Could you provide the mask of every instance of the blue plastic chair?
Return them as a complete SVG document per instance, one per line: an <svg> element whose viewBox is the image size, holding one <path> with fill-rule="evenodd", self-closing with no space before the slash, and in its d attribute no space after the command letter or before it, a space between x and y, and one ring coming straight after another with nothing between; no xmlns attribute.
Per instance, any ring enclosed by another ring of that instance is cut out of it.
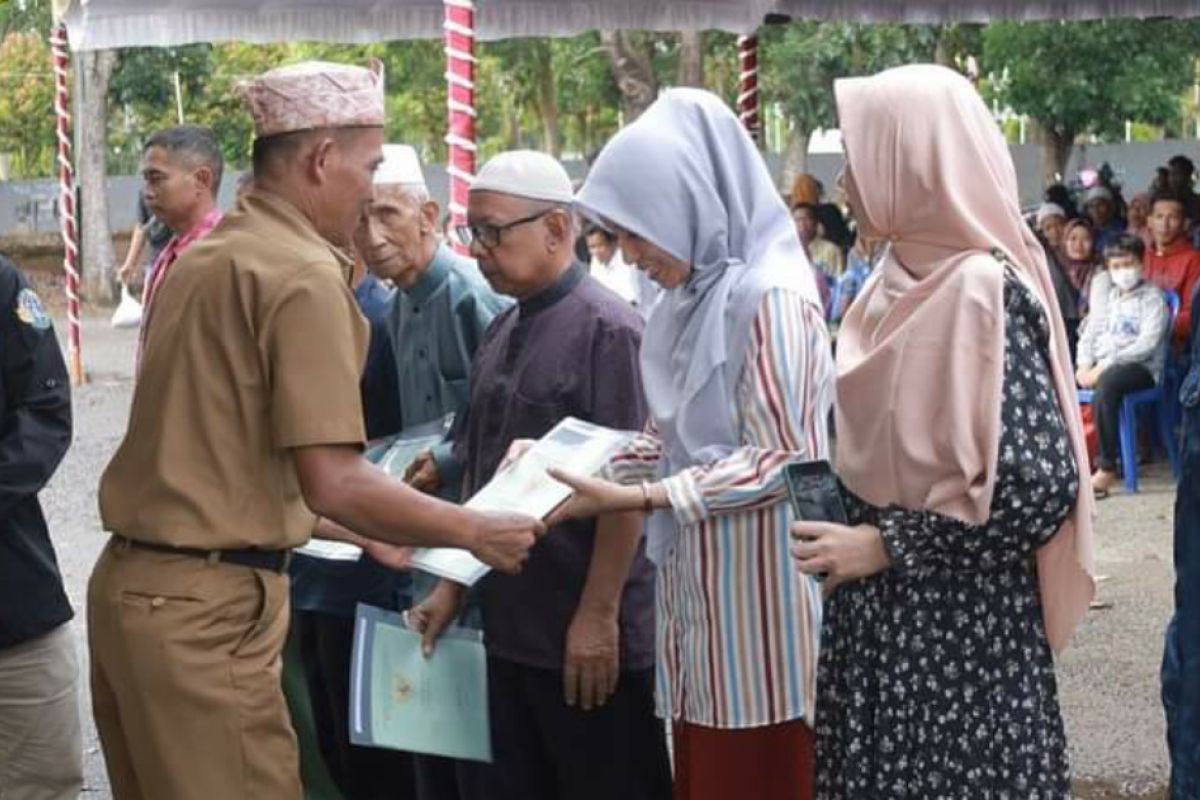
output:
<svg viewBox="0 0 1200 800"><path fill-rule="evenodd" d="M1160 443L1165 450L1174 475L1178 479L1180 471L1178 445L1167 405L1171 387L1167 385L1171 376L1165 366L1163 377L1159 384L1151 388L1125 394L1119 416L1119 442L1125 486L1128 492L1138 492L1137 451L1137 426L1138 412L1143 409L1151 409L1156 419ZM1180 299L1177 293L1171 290L1163 290L1168 309L1168 322L1166 340L1164 344L1169 361L1172 328L1180 308ZM1095 393L1091 390L1079 389L1078 394L1080 405L1091 404Z"/></svg>

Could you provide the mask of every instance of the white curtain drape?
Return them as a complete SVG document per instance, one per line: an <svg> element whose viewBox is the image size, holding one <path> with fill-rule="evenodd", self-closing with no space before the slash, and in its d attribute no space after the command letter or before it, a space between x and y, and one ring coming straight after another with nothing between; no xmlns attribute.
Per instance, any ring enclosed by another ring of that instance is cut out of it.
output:
<svg viewBox="0 0 1200 800"><path fill-rule="evenodd" d="M980 0L626 0L476 0L478 37L483 40L538 35L569 35L595 28L672 30L719 29L742 33L754 30L768 13L783 13L794 17L867 21L985 21L991 19L1077 19L1107 17L1199 16L1200 2L1177 0L1016 0L987 2ZM315 40L346 43L442 37L443 5L441 0L54 0L56 11L67 24L73 50L90 50L132 46L168 46L195 42L237 40L260 42Z"/></svg>

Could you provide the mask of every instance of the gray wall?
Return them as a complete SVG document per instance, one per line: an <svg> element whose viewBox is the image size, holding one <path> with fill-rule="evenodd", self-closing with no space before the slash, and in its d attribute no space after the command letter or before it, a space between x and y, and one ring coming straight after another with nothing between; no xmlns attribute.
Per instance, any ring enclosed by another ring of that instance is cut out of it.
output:
<svg viewBox="0 0 1200 800"><path fill-rule="evenodd" d="M1081 164L1096 166L1105 161L1110 162L1127 190L1127 196L1148 186L1158 165L1164 164L1171 156L1182 153L1200 164L1200 141L1190 140L1162 142L1076 146L1068 167L1068 175L1074 175ZM0 182L0 236L24 233L52 233L58 230L57 201L57 181L53 180ZM108 181L109 218L113 231L127 231L133 226L136 216L136 201L140 180L137 176L113 176ZM1011 146L1020 186L1022 205L1036 203L1041 194L1041 164L1040 147L1031 144ZM831 190L843 161L840 154L809 155L808 169ZM446 209L448 182L444 166L430 165L424 169L431 194ZM237 173L225 175L221 189L220 201L223 208L231 207ZM776 153L766 157L772 173L778 179L782 160ZM586 173L582 162L571 162L566 165L573 178L580 178Z"/></svg>

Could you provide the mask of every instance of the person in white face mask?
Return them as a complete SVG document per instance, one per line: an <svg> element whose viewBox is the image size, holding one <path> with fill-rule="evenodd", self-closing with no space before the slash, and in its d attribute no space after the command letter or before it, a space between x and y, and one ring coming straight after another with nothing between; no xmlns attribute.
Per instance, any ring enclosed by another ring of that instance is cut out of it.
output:
<svg viewBox="0 0 1200 800"><path fill-rule="evenodd" d="M1161 378L1165 355L1164 341L1168 331L1168 314L1163 291L1143 277L1144 242L1133 234L1122 234L1112 238L1103 251L1111 285L1106 302L1084 321L1078 348L1076 378L1080 387L1094 390L1093 405L1099 439L1098 467L1090 480L1097 497L1105 497L1119 481L1115 466L1119 457L1118 426L1120 406L1126 394L1154 386Z"/></svg>

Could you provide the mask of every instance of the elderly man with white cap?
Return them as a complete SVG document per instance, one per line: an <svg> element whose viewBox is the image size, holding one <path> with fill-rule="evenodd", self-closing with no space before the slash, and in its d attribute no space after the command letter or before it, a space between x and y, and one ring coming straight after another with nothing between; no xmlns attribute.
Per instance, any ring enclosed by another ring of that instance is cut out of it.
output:
<svg viewBox="0 0 1200 800"><path fill-rule="evenodd" d="M465 800L637 799L670 797L670 779L663 728L653 714L653 569L644 553L640 513L558 524L534 549L520 577L491 573L477 585L483 613L494 763L463 763L459 769ZM513 440L540 438L566 415L618 429L641 430L646 414L638 363L642 320L626 301L601 285L573 255L577 229L570 178L557 160L539 152L517 151L498 155L483 167L470 188L467 225L460 232L493 289L516 298L516 306L500 314L485 335L472 364L469 415L457 429L454 449L465 465L464 498L490 480ZM462 589L444 581L410 616L430 646L456 613Z"/></svg>
<svg viewBox="0 0 1200 800"><path fill-rule="evenodd" d="M370 273L398 287L387 322L396 360L402 428L408 428L466 411L470 363L482 337L495 315L512 304L512 300L495 293L483 278L475 261L454 252L439 236L439 205L429 195L417 153L410 145L385 145L385 160L375 175L374 197L354 239ZM450 441L420 458L409 475L414 486L457 499L461 482L461 466L454 460Z"/></svg>
<svg viewBox="0 0 1200 800"><path fill-rule="evenodd" d="M112 536L93 572L87 600L94 711L116 800L253 800L302 797L295 740L280 683L280 655L287 628L289 550L309 539L319 514L364 535L398 544L443 544L468 548L500 570L517 571L544 526L520 515L483 515L430 498L377 471L360 456L365 436L358 388L367 332L349 287L351 262L343 253L371 195L371 177L382 158L384 106L380 71L310 61L267 72L245 89L255 124L254 187L211 234L181 255L158 289L126 435L102 477L99 495L102 522Z"/></svg>
<svg viewBox="0 0 1200 800"><path fill-rule="evenodd" d="M387 280L395 286L382 320L392 369L376 371L391 376L390 398L398 428L409 430L466 412L471 359L493 317L513 302L493 292L472 260L456 253L440 239L438 203L430 197L416 150L409 145L384 145L384 160L375 174L372 200L355 233L355 247L370 273L362 284ZM361 562L354 574L342 567L341 590L329 592L343 605L339 620L326 620L317 637L340 639L340 646L324 651L326 663L309 682L339 685L340 693L323 692L332 725L324 725L340 743L339 750L356 754L346 761L364 761L346 770L332 769L347 775L343 782L380 787L380 794L365 794L343 787L347 800L363 797L398 797L403 768L371 769L366 762L395 758L396 753L349 745L345 723L354 601L408 608L408 599L425 597L437 581L430 575L388 573L378 566ZM420 457L409 474L409 484L452 501L459 498L462 468L453 455L450 439ZM454 800L458 795L454 762L431 756L415 758L417 796L425 800ZM364 590L389 584L396 588L390 604L365 595Z"/></svg>

